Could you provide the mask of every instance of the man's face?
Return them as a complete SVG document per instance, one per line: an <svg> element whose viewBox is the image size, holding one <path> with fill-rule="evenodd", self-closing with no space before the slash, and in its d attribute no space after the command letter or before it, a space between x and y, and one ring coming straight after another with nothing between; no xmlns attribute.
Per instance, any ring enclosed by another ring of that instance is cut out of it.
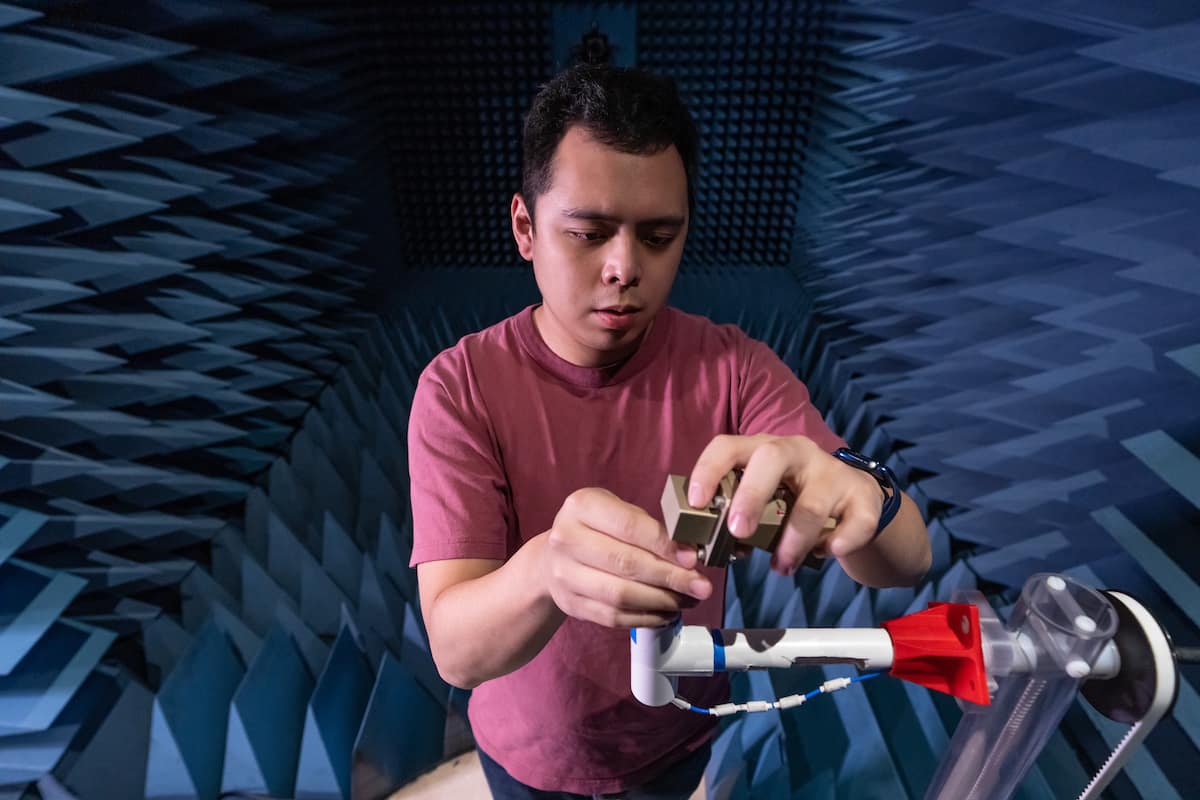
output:
<svg viewBox="0 0 1200 800"><path fill-rule="evenodd" d="M687 180L682 158L673 146L649 156L624 153L594 141L583 128L574 125L564 136L553 159L551 187L536 198L535 225L531 224L528 209L519 193L511 206L513 229L522 257L531 261L543 301L533 317L542 337L557 355L578 366L603 366L623 359L634 351L658 311L665 305L683 251L688 219Z"/></svg>

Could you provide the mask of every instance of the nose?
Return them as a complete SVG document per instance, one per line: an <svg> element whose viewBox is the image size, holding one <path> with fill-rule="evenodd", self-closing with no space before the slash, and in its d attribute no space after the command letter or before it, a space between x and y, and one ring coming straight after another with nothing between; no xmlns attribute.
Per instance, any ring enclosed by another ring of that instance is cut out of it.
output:
<svg viewBox="0 0 1200 800"><path fill-rule="evenodd" d="M636 286L640 280L641 268L636 236L625 233L612 237L605 253L605 263L602 275L602 279L605 284L626 287Z"/></svg>

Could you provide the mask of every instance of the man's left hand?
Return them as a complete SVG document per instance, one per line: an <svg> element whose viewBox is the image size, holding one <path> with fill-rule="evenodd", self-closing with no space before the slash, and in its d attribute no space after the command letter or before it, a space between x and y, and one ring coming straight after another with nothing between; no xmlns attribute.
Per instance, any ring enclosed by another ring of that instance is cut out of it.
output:
<svg viewBox="0 0 1200 800"><path fill-rule="evenodd" d="M698 508L709 504L722 478L733 468L744 469L727 518L729 527L736 539L752 535L765 507L781 484L795 492L795 502L772 555L772 569L784 575L793 573L811 551L820 556L845 557L869 545L875 537L885 497L879 485L871 475L843 463L805 436L749 436L721 435L713 439L700 456L691 473L687 501ZM831 516L837 523L833 531L822 539L826 522Z"/></svg>

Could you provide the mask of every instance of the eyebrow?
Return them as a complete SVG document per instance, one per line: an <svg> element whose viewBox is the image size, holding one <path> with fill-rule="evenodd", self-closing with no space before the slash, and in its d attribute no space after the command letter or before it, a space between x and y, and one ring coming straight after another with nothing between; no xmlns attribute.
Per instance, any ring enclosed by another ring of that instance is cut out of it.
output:
<svg viewBox="0 0 1200 800"><path fill-rule="evenodd" d="M619 217L601 212L601 211L583 208L569 208L562 211L562 215L569 218L620 224L623 220ZM666 226L681 227L684 222L684 217L676 215L668 215L640 220L636 224L640 226Z"/></svg>

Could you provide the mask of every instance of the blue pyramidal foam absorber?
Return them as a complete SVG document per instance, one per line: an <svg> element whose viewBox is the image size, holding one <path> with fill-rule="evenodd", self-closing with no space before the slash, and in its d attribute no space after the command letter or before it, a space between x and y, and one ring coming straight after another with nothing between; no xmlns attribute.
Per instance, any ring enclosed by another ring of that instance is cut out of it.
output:
<svg viewBox="0 0 1200 800"><path fill-rule="evenodd" d="M1193 411L1200 371L1194 260L1196 191L1194 13L1185 9L983 3L949 11L918 3L478 3L469 18L447 6L159 3L0 6L0 478L0 763L0 788L109 798L259 792L312 798L390 789L437 762L462 724L463 696L443 684L428 652L409 555L405 425L417 374L436 352L537 299L529 271L518 269L505 209L520 180L519 127L528 102L592 7L638 64L675 76L704 140L687 256L671 300L763 339L804 379L830 424L854 446L890 462L930 521L934 566L918 588L863 590L835 565L783 580L752 558L731 570L730 626L869 626L978 585L1004 610L1030 572L1056 569L1140 596L1183 644L1198 636L1200 566L1187 538L1198 522L1200 451ZM715 747L708 786L723 796L921 796L960 711L950 700L880 679L789 713L728 721ZM1123 797L1186 796L1200 715L1193 686L1186 682L1174 713L1113 788ZM1070 796L1121 733L1083 705L1073 708L1020 792L1031 799ZM739 700L809 690L835 669L741 676L732 685ZM378 318L363 299L372 264L391 281L391 313Z"/></svg>

